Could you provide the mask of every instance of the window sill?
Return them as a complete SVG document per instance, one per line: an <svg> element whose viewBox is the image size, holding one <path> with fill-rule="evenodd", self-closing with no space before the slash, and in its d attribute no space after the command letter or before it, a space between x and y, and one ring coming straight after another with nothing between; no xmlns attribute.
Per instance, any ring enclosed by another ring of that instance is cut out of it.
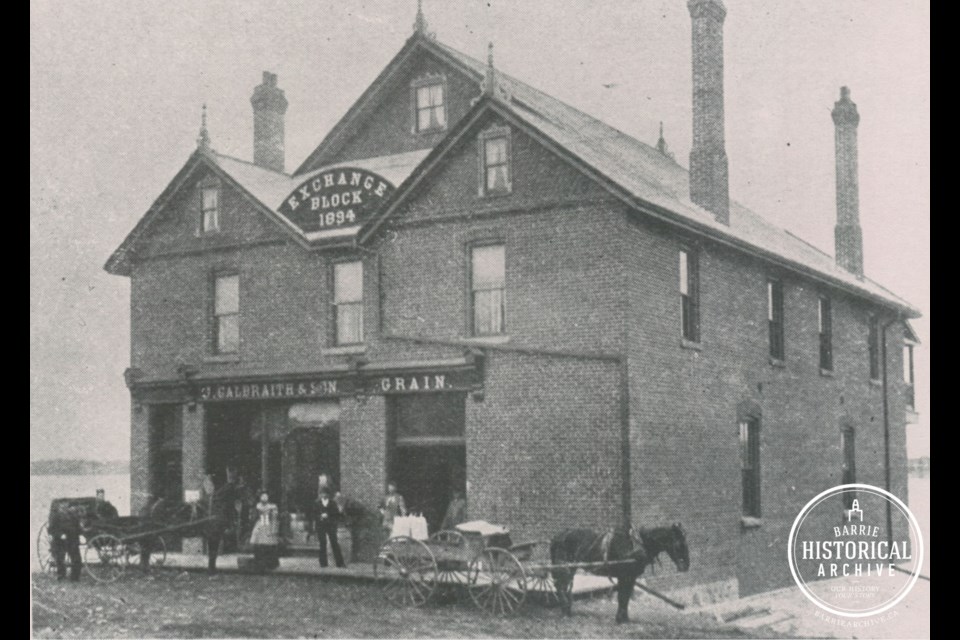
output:
<svg viewBox="0 0 960 640"><path fill-rule="evenodd" d="M871 378L868 383L872 386L878 387L882 387L882 380L878 379L875 379Z"/></svg>
<svg viewBox="0 0 960 640"><path fill-rule="evenodd" d="M749 529L758 528L762 526L763 522L762 518L746 516L741 516L741 525L743 529Z"/></svg>
<svg viewBox="0 0 960 640"><path fill-rule="evenodd" d="M425 137L445 133L449 129L445 126L438 126L414 131L414 135L420 137Z"/></svg>
<svg viewBox="0 0 960 640"><path fill-rule="evenodd" d="M203 362L208 364L229 363L235 363L240 361L240 356L237 354L217 354L213 355L204 356Z"/></svg>
<svg viewBox="0 0 960 640"><path fill-rule="evenodd" d="M787 363L782 359L775 358L771 356L769 360L770 365L780 368L785 368Z"/></svg>
<svg viewBox="0 0 960 640"><path fill-rule="evenodd" d="M340 346L321 348L321 355L344 355L361 354L366 352L367 348L366 344L357 344L353 345L342 345Z"/></svg>
<svg viewBox="0 0 960 640"><path fill-rule="evenodd" d="M479 195L483 198L496 198L508 196L512 194L512 187L504 190L485 190Z"/></svg>
<svg viewBox="0 0 960 640"><path fill-rule="evenodd" d="M702 344L699 342L689 340L685 338L681 338L680 344L682 348L689 349L697 351L702 351Z"/></svg>
<svg viewBox="0 0 960 640"><path fill-rule="evenodd" d="M510 337L507 335L489 335L487 336L474 336L461 339L465 344L486 345L498 345L510 343Z"/></svg>
<svg viewBox="0 0 960 640"><path fill-rule="evenodd" d="M824 377L828 377L830 378L834 377L834 373L833 370L827 369L825 369L821 367L820 370L820 375Z"/></svg>

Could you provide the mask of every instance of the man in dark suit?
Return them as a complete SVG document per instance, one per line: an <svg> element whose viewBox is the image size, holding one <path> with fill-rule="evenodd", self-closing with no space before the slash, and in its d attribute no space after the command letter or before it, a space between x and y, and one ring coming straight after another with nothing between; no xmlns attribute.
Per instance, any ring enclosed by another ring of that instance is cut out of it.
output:
<svg viewBox="0 0 960 640"><path fill-rule="evenodd" d="M208 572L214 572L216 568L216 563L221 543L227 532L234 528L236 519L236 508L235 504L238 496L238 488L235 470L229 467L226 472L227 480L225 484L215 491L210 498L210 515L215 519L207 526L206 535L208 558Z"/></svg>
<svg viewBox="0 0 960 640"><path fill-rule="evenodd" d="M325 487L320 489L316 512L316 522L317 532L320 544L319 557L320 566L324 568L328 566L327 551L327 540L329 540L337 567L345 567L344 561L337 537L338 526L343 514L339 502L341 498L339 492L335 499L331 499L329 490Z"/></svg>
<svg viewBox="0 0 960 640"><path fill-rule="evenodd" d="M48 529L52 546L58 580L63 580L66 576L65 554L70 557L70 581L79 581L81 572L82 562L79 546L79 537L81 533L81 520L84 514L83 507L73 504L67 499L57 499L52 502L48 522Z"/></svg>

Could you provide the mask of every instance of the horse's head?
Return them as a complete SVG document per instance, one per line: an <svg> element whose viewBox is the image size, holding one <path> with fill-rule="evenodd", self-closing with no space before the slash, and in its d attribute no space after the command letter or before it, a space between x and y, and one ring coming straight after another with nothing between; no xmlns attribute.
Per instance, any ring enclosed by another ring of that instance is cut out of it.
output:
<svg viewBox="0 0 960 640"><path fill-rule="evenodd" d="M687 543L685 531L679 523L674 523L670 529L670 541L665 550L680 572L686 572L690 567L689 550Z"/></svg>

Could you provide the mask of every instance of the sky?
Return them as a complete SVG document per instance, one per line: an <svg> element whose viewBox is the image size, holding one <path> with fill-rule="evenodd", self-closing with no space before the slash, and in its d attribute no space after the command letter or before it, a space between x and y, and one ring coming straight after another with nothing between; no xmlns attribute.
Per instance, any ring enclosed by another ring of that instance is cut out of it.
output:
<svg viewBox="0 0 960 640"><path fill-rule="evenodd" d="M416 0L110 1L31 0L30 190L31 262L31 459L53 457L128 458L130 398L121 375L129 363L129 280L106 273L101 267L195 149L202 103L207 103L212 146L220 153L252 159L252 110L249 99L264 70L275 72L290 104L286 116L287 170L299 165L402 46L412 31ZM896 0L728 0L724 30L726 134L731 197L831 254L835 216L833 124L829 113L844 84L859 107L860 207L866 274L919 307L925 317L912 322L923 343L916 353L919 423L908 427L908 455L929 455L930 263L929 259L930 157L929 4ZM424 12L439 40L481 60L492 40L498 68L652 145L662 120L668 145L686 167L691 138L690 18L684 0L424 0Z"/></svg>

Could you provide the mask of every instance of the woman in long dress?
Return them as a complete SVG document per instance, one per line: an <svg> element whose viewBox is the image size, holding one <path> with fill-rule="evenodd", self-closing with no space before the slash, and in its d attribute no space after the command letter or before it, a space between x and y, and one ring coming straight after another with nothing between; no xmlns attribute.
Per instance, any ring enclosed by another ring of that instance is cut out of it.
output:
<svg viewBox="0 0 960 640"><path fill-rule="evenodd" d="M269 502L269 495L264 491L260 496L260 501L256 504L257 521L253 529L250 540L254 553L254 562L259 570L271 570L279 567L279 515L277 505Z"/></svg>

